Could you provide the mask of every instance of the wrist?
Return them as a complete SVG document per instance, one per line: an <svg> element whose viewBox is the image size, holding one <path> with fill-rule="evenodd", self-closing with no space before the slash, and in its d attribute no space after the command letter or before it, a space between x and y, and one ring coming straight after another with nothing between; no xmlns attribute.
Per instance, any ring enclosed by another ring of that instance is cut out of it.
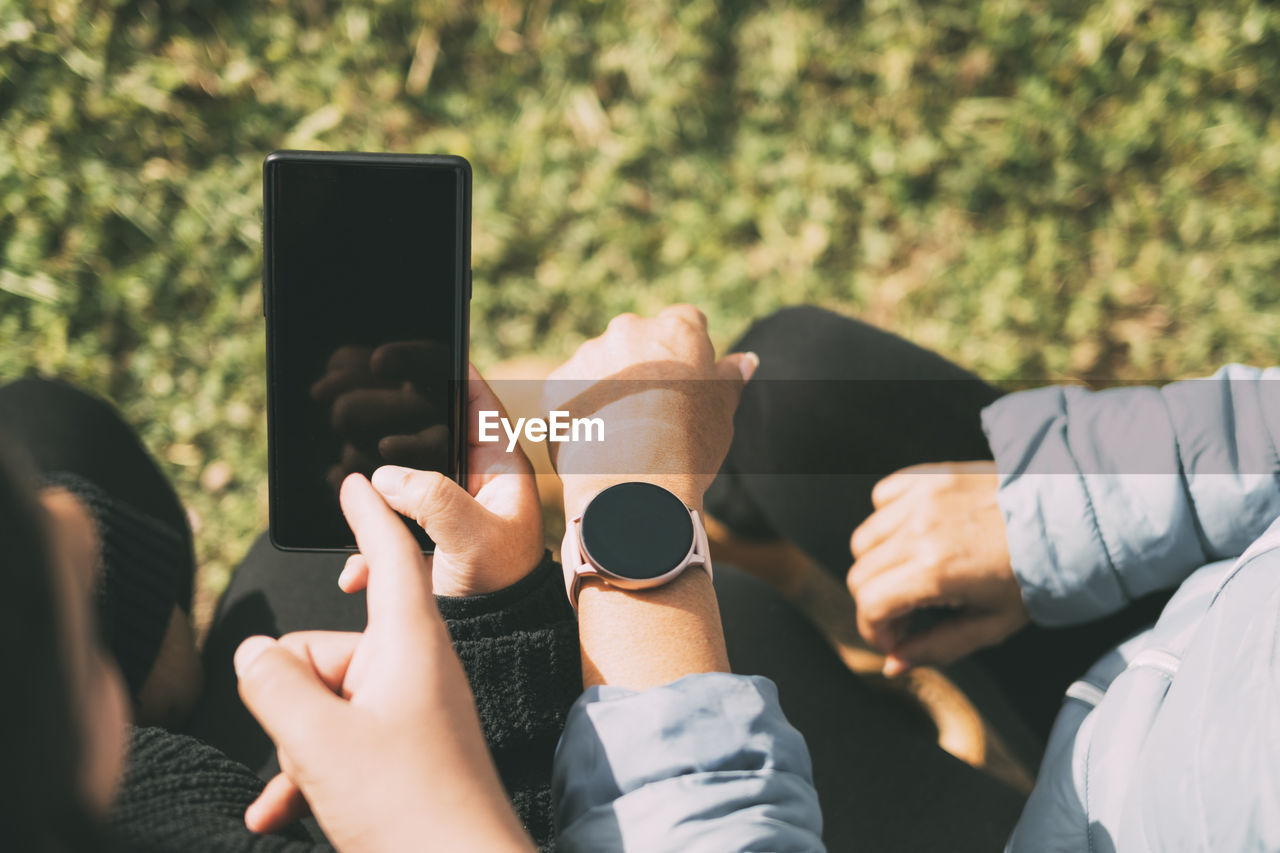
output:
<svg viewBox="0 0 1280 853"><path fill-rule="evenodd" d="M580 516L595 495L612 486L629 482L644 482L659 486L673 493L689 508L700 513L703 509L703 497L709 484L706 477L699 475L676 474L562 474L565 519L570 522Z"/></svg>
<svg viewBox="0 0 1280 853"><path fill-rule="evenodd" d="M700 435L698 420L688 413L692 406L688 394L648 391L605 406L592 413L606 424L606 439L603 443L571 442L557 445L553 462L564 485L566 518L577 517L595 494L610 486L628 482L648 482L674 492L690 509L701 510L704 494L714 477L728 448L715 452L717 442L710 442Z"/></svg>
<svg viewBox="0 0 1280 853"><path fill-rule="evenodd" d="M672 682L689 674L730 671L712 579L704 570L688 570L663 587L634 592L609 585L597 577L584 580L579 595L579 633L582 645L583 687L610 684L640 690Z"/></svg>
<svg viewBox="0 0 1280 853"><path fill-rule="evenodd" d="M563 549L565 584L570 601L576 605L585 687L605 683L640 689L667 683L692 673L727 670L728 662L713 585L706 536L697 511L691 512L682 496L667 488L669 482L628 479L599 494L592 492L601 482L579 483L566 504L583 514L570 518ZM700 489L684 493L700 503Z"/></svg>

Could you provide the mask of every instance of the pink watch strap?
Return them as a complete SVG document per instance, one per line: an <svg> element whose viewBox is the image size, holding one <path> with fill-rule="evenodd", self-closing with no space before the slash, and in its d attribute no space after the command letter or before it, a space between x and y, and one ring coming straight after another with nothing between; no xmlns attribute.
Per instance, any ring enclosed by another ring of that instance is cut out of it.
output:
<svg viewBox="0 0 1280 853"><path fill-rule="evenodd" d="M569 521L562 544L561 555L567 596L576 612L579 589L583 578L595 576L611 585L627 589L639 589L656 588L672 581L690 567L697 566L705 569L709 577L714 578L706 530L700 515L696 510L690 510L694 531L694 540L690 553L681 563L665 574L643 581L621 578L597 567L584 557L581 541L580 527L581 515Z"/></svg>

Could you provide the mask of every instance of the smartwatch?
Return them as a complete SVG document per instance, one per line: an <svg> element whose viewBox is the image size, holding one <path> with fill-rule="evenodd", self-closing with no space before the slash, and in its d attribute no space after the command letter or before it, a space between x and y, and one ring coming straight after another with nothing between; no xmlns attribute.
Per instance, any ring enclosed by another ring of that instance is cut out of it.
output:
<svg viewBox="0 0 1280 853"><path fill-rule="evenodd" d="M691 509L669 490L647 482L627 482L608 487L594 496L581 514L569 523L562 549L562 562L568 598L576 611L580 586L585 577L598 577L609 585L630 590L650 589L669 583L691 566L703 567L710 576L712 570L705 527L697 511Z"/></svg>

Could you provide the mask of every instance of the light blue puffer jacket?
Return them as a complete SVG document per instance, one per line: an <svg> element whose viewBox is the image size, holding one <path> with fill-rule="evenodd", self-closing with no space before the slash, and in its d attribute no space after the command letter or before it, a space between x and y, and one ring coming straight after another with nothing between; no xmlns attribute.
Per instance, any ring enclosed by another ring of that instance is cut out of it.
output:
<svg viewBox="0 0 1280 853"><path fill-rule="evenodd" d="M1280 371L1231 366L1206 379L1175 383L1162 388L1125 388L1091 392L1076 388L1047 388L1010 395L984 410L983 421L1002 476L999 494L1015 571L1032 617L1045 626L1079 623L1119 610L1136 597L1157 589L1178 588L1155 625L1107 655L1070 688L1052 733L1036 785L1007 848L1023 851L1280 850L1280 460Z"/></svg>

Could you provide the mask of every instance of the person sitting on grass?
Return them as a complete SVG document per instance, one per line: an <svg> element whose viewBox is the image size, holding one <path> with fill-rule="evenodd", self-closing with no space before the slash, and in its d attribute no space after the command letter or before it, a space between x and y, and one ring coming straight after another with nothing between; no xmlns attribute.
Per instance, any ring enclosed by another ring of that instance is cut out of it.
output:
<svg viewBox="0 0 1280 853"><path fill-rule="evenodd" d="M1003 825L1013 851L1280 850L1275 792L1280 786L1280 665L1280 368L1226 367L1207 379L1102 390L1052 386L1006 394L937 355L879 329L817 308L795 306L758 321L733 348L758 354L761 367L742 395L731 450L706 500L709 512L749 543L790 542L849 586L862 636L885 653L884 672L894 677L917 665L945 665L1040 775L1016 825L1008 822L1007 804L989 790L966 801L972 827ZM903 823L929 823L963 785L936 782L947 762L926 755L912 767L913 793L894 808ZM928 849L961 849L962 837L932 839ZM868 745L884 739L883 731L859 732ZM881 786L894 771L880 766ZM965 767L975 785L983 774Z"/></svg>

